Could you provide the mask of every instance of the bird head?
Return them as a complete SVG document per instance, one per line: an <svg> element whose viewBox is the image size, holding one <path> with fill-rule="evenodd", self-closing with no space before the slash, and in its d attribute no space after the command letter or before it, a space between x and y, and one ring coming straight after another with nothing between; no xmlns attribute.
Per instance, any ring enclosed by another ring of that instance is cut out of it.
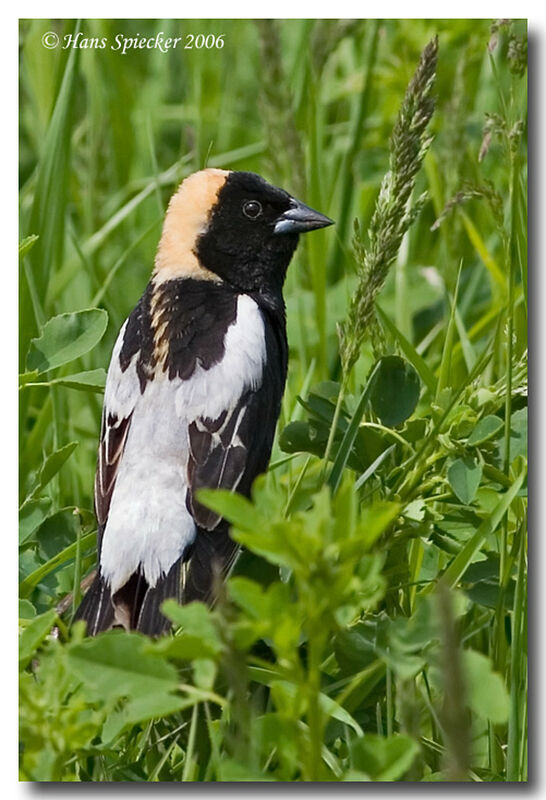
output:
<svg viewBox="0 0 546 800"><path fill-rule="evenodd" d="M297 245L300 234L333 224L332 220L297 200L284 190L270 184L255 173L214 169L206 169L191 175L184 180L170 201L156 260L155 281L186 277L225 282L242 292L278 293L282 288L288 265Z"/></svg>

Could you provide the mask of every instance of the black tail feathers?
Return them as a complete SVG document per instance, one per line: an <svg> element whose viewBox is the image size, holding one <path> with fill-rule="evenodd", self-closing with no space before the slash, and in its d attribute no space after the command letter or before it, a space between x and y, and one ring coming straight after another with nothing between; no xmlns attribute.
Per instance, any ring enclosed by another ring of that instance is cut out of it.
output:
<svg viewBox="0 0 546 800"><path fill-rule="evenodd" d="M173 564L168 573L157 582L156 586L147 589L140 608L136 625L136 629L150 636L158 636L167 632L171 628L171 623L160 611L161 604L167 599L173 598L180 603L181 597L181 573L182 557Z"/></svg>
<svg viewBox="0 0 546 800"><path fill-rule="evenodd" d="M115 627L122 627L128 630L136 630L151 636L158 636L169 631L170 621L159 611L163 601L170 598L181 601L181 569L182 559L178 559L167 574L159 579L155 587L150 587L141 573L134 573L122 588L112 595L105 581L98 572L90 588L84 597L75 615L74 620L84 620L87 624L87 633L92 636Z"/></svg>
<svg viewBox="0 0 546 800"><path fill-rule="evenodd" d="M229 536L227 524L210 531L200 528L193 545L183 589L183 602L201 601L210 604L215 601L215 588L216 581L221 581L225 579L239 552L240 548Z"/></svg>
<svg viewBox="0 0 546 800"><path fill-rule="evenodd" d="M112 627L114 620L114 608L110 592L105 582L97 571L96 577L82 600L75 614L74 621L79 620L84 620L87 624L87 634L93 636Z"/></svg>
<svg viewBox="0 0 546 800"><path fill-rule="evenodd" d="M239 546L230 539L226 525L224 530L221 526L212 532L200 528L193 545L172 566L168 573L159 579L155 587L150 587L141 572L135 573L113 596L99 572L80 604L74 619L86 621L88 634L93 636L114 627L122 627L128 630L136 630L151 636L159 636L167 632L172 625L159 609L164 600L173 598L179 602L187 603L197 600L209 603L214 602L215 584L225 578L239 551Z"/></svg>

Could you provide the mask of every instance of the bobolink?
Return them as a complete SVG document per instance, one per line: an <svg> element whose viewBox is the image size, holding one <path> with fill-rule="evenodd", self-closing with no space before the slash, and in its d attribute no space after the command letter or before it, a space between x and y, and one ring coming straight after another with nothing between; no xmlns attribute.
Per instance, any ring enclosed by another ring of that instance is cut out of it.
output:
<svg viewBox="0 0 546 800"><path fill-rule="evenodd" d="M248 495L254 478L267 468L286 378L288 349L282 286L300 233L331 225L332 221L253 173L207 169L187 177L169 202L152 277L141 299L120 330L107 375L95 485L95 507L98 524L98 571L75 616L86 621L91 636L117 625L158 636L170 626L158 608L170 596L180 601L209 600L215 572L226 575L239 549L229 536L227 522L198 502L196 495L198 488L222 488Z"/></svg>

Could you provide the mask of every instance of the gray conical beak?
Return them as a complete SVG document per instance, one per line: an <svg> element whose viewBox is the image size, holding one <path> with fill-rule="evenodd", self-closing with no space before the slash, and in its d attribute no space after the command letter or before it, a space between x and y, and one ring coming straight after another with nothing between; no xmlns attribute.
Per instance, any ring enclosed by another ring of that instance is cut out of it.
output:
<svg viewBox="0 0 546 800"><path fill-rule="evenodd" d="M291 207L280 215L274 225L274 234L298 234L322 228L334 224L333 220L307 206L301 202L293 199Z"/></svg>

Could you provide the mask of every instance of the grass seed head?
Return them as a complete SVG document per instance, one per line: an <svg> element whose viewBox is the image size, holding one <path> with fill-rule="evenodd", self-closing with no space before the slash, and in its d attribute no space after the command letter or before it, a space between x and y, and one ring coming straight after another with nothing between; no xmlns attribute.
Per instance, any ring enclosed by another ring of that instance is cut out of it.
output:
<svg viewBox="0 0 546 800"><path fill-rule="evenodd" d="M362 344L375 322L375 299L385 283L389 268L399 250L403 236L420 212L427 198L423 194L412 204L411 196L414 189L416 177L431 141L427 128L433 113L435 103L432 91L435 78L438 50L438 40L435 36L423 50L417 69L407 88L390 140L390 167L383 179L368 232L368 246L363 245L359 224L355 225L353 248L359 276L359 283L351 302L347 318L339 327L340 349L343 370L345 377L356 361Z"/></svg>

